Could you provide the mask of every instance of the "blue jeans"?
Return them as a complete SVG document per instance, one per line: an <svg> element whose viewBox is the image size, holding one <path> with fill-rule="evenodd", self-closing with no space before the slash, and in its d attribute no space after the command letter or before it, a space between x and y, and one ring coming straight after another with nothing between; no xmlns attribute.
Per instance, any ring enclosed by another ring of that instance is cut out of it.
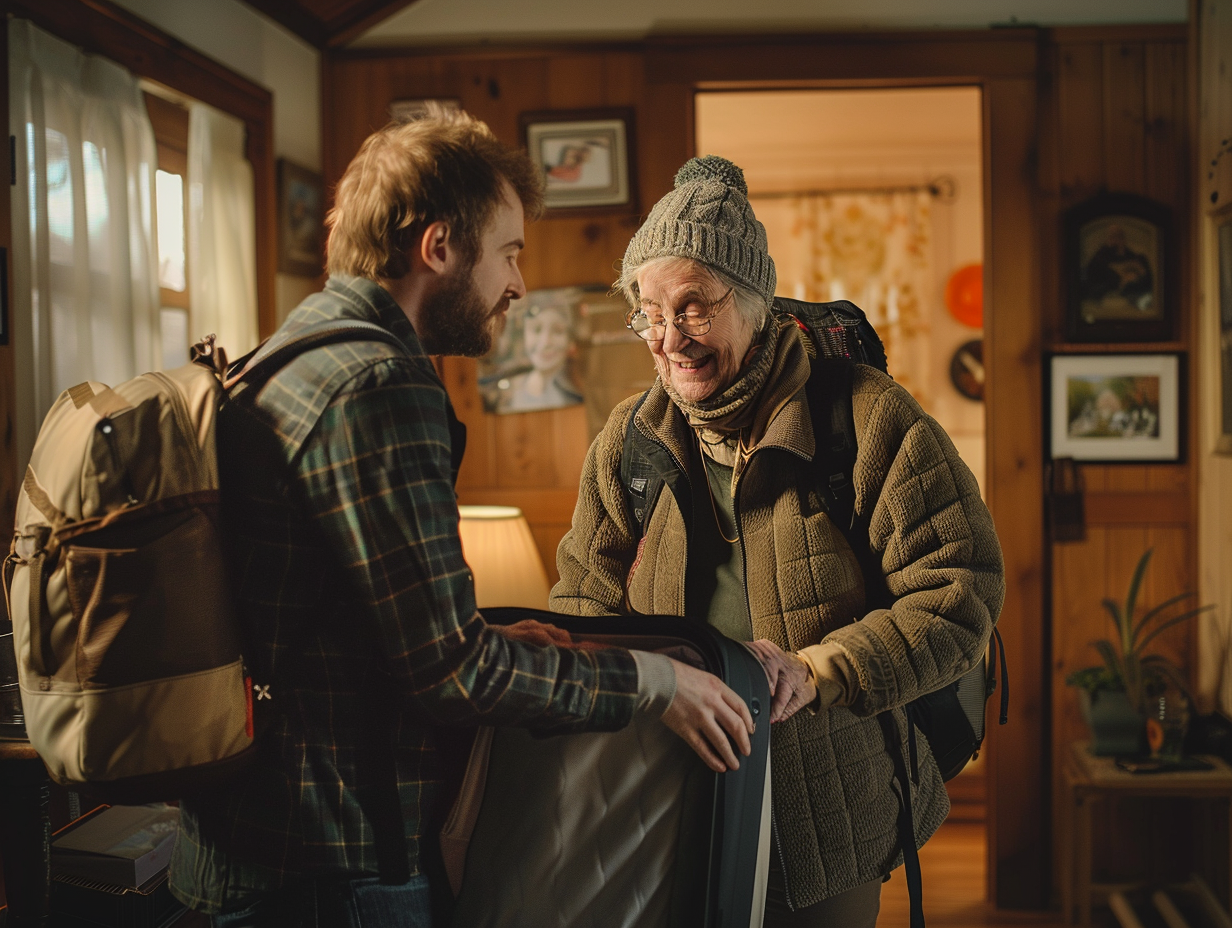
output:
<svg viewBox="0 0 1232 928"><path fill-rule="evenodd" d="M212 928L434 928L432 891L427 877L421 874L402 884L383 884L375 877L346 880L305 880L264 896L242 909L213 916L211 922Z"/></svg>

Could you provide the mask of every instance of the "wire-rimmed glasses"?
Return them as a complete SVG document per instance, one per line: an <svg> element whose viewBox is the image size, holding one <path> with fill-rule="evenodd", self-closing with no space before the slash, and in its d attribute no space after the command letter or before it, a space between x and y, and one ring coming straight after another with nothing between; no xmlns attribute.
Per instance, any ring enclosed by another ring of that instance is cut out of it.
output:
<svg viewBox="0 0 1232 928"><path fill-rule="evenodd" d="M690 300L684 311L674 315L671 322L677 330L688 337L702 336L710 330L713 318L721 311L722 306L734 292L734 288L729 288L725 293L714 301L704 302L697 299ZM627 313L625 325L643 339L649 341L660 341L665 337L666 318L656 304L647 302Z"/></svg>

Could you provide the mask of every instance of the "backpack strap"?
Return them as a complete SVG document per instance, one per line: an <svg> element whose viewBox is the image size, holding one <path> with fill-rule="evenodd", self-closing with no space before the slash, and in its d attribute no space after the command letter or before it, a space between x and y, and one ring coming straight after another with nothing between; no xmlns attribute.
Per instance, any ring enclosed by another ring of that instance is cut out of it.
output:
<svg viewBox="0 0 1232 928"><path fill-rule="evenodd" d="M645 534L650 517L664 484L664 479L652 460L646 452L644 442L637 433L634 420L649 394L644 393L632 410L626 425L620 464L620 476L623 495L630 523L635 529L639 541Z"/></svg>
<svg viewBox="0 0 1232 928"><path fill-rule="evenodd" d="M405 353L406 348L395 335L379 325L361 320L339 319L314 324L274 346L268 340L227 368L228 376L222 377L224 390L229 391L242 381L255 381L271 376L299 355L315 348L346 341L373 341L386 343Z"/></svg>

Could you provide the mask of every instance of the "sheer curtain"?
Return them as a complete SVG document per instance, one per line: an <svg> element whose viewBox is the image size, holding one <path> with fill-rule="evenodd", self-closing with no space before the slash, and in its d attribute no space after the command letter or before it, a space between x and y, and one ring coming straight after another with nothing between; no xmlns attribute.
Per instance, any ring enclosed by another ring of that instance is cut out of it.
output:
<svg viewBox="0 0 1232 928"><path fill-rule="evenodd" d="M58 393L87 379L113 384L160 365L157 261L152 203L156 157L154 136L137 82L125 69L105 59L89 55L20 19L9 23L10 85L10 132L16 139L16 184L13 188L13 334L16 364L16 444L19 463L28 459L36 430Z"/></svg>
<svg viewBox="0 0 1232 928"><path fill-rule="evenodd" d="M812 301L849 299L865 311L885 343L891 374L928 409L931 360L927 304L935 287L931 255L931 198L927 190L881 193L800 194L795 196L754 198L756 213L766 227L778 273L778 292L785 296Z"/></svg>
<svg viewBox="0 0 1232 928"><path fill-rule="evenodd" d="M198 102L190 105L188 150L189 224L188 284L190 309L189 330L194 339L213 332L231 357L235 359L258 344L255 255L255 212L252 169L244 154L245 128L241 121Z"/></svg>

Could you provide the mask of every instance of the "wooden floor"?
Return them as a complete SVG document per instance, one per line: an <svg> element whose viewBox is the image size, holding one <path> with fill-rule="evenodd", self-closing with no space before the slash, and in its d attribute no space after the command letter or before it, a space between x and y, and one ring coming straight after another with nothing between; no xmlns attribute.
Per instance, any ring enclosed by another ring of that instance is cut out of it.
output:
<svg viewBox="0 0 1232 928"><path fill-rule="evenodd" d="M984 825L978 823L950 822L943 826L920 852L924 895L924 913L928 928L1006 928L1030 925L1039 928L1060 928L1060 913L996 913L985 902L986 856L986 834ZM883 889L881 909L876 928L906 928L909 924L909 905L905 879L900 866Z"/></svg>

